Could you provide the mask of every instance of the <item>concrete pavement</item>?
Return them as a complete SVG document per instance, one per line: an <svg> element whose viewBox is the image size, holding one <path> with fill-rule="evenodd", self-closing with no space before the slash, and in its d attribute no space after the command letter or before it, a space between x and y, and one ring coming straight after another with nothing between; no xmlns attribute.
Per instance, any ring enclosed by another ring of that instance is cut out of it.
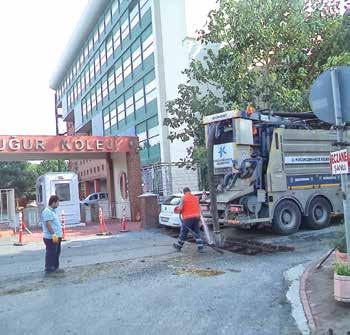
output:
<svg viewBox="0 0 350 335"><path fill-rule="evenodd" d="M208 248L205 254L197 254L194 245L187 244L182 253L175 253L171 247L173 239L156 231L131 233L96 240L71 242L63 245L62 264L67 270L64 275L46 279L42 273L44 252L40 244L29 245L20 251L9 245L0 247L0 334L123 334L201 334L290 335L302 333L293 318L290 304L285 296L290 284L282 275L286 270L299 264L306 264L328 251L328 240L333 234L333 228L320 232L302 232L290 237L276 238L282 243L294 246L295 252L264 254L253 256L239 255L227 252L222 256ZM272 236L251 233L250 238L268 241ZM52 323L57 312L60 320Z"/></svg>

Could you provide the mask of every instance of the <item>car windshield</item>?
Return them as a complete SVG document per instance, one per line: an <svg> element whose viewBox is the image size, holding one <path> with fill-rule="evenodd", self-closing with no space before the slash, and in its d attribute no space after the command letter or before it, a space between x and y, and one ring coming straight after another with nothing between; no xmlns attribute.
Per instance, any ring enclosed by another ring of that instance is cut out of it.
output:
<svg viewBox="0 0 350 335"><path fill-rule="evenodd" d="M173 206L179 205L181 201L181 197L175 196L171 196L167 198L166 198L163 203L165 205L175 205Z"/></svg>

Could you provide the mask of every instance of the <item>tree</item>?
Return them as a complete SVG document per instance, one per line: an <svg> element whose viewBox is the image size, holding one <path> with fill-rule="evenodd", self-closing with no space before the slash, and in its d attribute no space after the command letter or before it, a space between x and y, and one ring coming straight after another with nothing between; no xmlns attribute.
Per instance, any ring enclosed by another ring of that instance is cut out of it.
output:
<svg viewBox="0 0 350 335"><path fill-rule="evenodd" d="M194 145L181 163L188 166L193 163L199 163L205 156L203 127L194 115L210 115L221 110L235 108L245 109L248 104L252 104L256 108L270 108L274 110L293 111L309 111L308 97L311 84L324 69L331 65L349 64L350 54L350 26L349 15L340 15L341 8L336 1L309 0L305 2L301 0L222 0L218 9L209 13L207 29L199 31L198 39L207 49L204 60L192 60L189 68L184 71L188 79L187 83L179 86L178 98L167 103L168 118L163 123L171 128L169 135L170 140L180 139L184 141L194 138Z"/></svg>
<svg viewBox="0 0 350 335"><path fill-rule="evenodd" d="M42 161L38 164L33 164L33 167L37 176L40 176L46 173L51 172L64 172L68 171L68 166L66 161L62 160L44 160L46 161Z"/></svg>
<svg viewBox="0 0 350 335"><path fill-rule="evenodd" d="M0 189L15 189L16 198L17 197L27 196L30 199L35 199L35 191L36 173L30 169L31 164L27 162L0 162Z"/></svg>
<svg viewBox="0 0 350 335"><path fill-rule="evenodd" d="M15 189L16 197L26 197L31 200L34 200L36 197L36 191L35 187L36 183L36 179L40 176L48 172L63 172L68 170L66 161L61 160L54 160L50 161L43 161L38 164L34 164L29 162L0 162L0 188L5 189Z"/></svg>

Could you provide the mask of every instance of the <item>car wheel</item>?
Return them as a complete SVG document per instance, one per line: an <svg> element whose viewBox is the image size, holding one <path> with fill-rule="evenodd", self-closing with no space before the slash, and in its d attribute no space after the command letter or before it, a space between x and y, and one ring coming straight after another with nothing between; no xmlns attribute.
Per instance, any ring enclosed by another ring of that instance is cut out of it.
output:
<svg viewBox="0 0 350 335"><path fill-rule="evenodd" d="M282 235L288 235L297 232L300 226L301 222L301 212L298 206L294 201L290 200L282 200L277 206L274 212L272 227L275 233Z"/></svg>
<svg viewBox="0 0 350 335"><path fill-rule="evenodd" d="M321 229L326 227L330 225L331 217L331 206L326 198L320 197L315 197L311 202L309 206L307 215L305 218L305 225L312 229Z"/></svg>

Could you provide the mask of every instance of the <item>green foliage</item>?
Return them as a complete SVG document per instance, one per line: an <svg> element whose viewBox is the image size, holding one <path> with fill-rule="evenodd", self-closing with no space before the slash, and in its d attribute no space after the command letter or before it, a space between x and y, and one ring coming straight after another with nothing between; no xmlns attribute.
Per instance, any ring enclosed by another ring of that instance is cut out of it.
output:
<svg viewBox="0 0 350 335"><path fill-rule="evenodd" d="M62 172L68 170L66 161L60 161L54 160L56 161L43 161L39 164L35 164L28 162L0 162L0 189L15 189L15 194L17 198L24 196L31 200L35 199L35 192L36 194L35 186L36 180L39 176L44 174L48 172Z"/></svg>
<svg viewBox="0 0 350 335"><path fill-rule="evenodd" d="M338 275L343 276L350 276L350 266L348 264L344 263L343 263L337 262L339 263L335 263L333 267L334 268L334 272Z"/></svg>
<svg viewBox="0 0 350 335"><path fill-rule="evenodd" d="M347 252L347 248L346 239L345 228L344 224L341 224L335 238L332 243L335 248L340 252L345 253Z"/></svg>
<svg viewBox="0 0 350 335"><path fill-rule="evenodd" d="M203 59L194 59L185 73L188 79L187 84L179 86L178 98L167 103L168 118L164 122L171 130L169 136L170 140L179 139L186 142L193 138L195 143L182 162L185 166L205 159L204 138L203 127L195 116L210 115L236 106L243 110L250 102L257 108L270 108L274 110L293 111L309 111L308 99L310 86L319 74L330 66L349 64L350 40L350 30L349 17L340 15L339 9L332 1L312 0L305 1L299 0L221 0L219 9L212 11L209 15L209 21L206 30L200 30L198 39L207 50Z"/></svg>
<svg viewBox="0 0 350 335"><path fill-rule="evenodd" d="M30 199L35 199L35 186L36 176L35 172L30 169L30 163L26 162L0 162L0 189L15 189L16 197L26 196Z"/></svg>

